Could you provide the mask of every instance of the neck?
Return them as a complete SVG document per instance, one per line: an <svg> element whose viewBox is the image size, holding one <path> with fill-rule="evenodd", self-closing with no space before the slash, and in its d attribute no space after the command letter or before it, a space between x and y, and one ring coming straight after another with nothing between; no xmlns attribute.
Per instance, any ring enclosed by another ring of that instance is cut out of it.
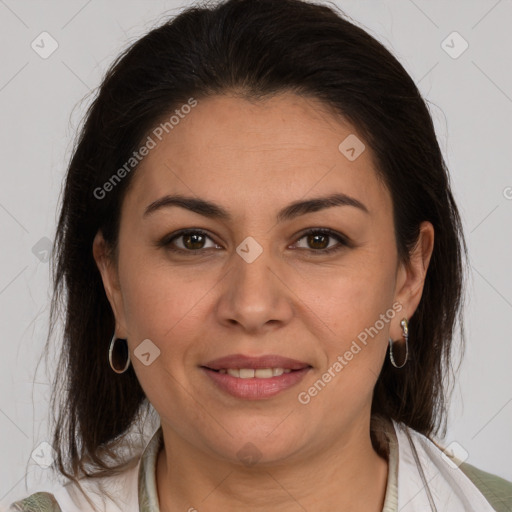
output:
<svg viewBox="0 0 512 512"><path fill-rule="evenodd" d="M209 455L193 446L166 425L162 424L165 446L158 456L156 477L161 512L190 511L196 510L200 512L222 510L228 512L242 509L248 512L262 512L279 507L280 512L295 512L301 509L310 512L330 510L381 512L384 502L388 468L387 460L377 454L371 443L368 421L364 429L356 428L347 431L332 442L324 442L323 450L316 446L307 453L295 454L293 462L289 460L248 466Z"/></svg>

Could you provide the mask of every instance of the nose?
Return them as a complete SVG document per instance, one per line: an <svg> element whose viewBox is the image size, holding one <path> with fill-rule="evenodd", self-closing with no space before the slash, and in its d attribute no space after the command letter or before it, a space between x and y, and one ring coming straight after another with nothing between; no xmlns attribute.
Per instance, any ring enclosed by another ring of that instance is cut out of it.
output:
<svg viewBox="0 0 512 512"><path fill-rule="evenodd" d="M245 257L243 249L248 247L241 244L239 252L233 253L230 269L221 283L221 291L216 310L220 323L229 326L235 326L249 333L261 333L275 329L287 324L294 315L293 300L293 294L283 277L284 272L277 259L272 257L271 250L265 247L255 259ZM254 246L249 248L254 251Z"/></svg>

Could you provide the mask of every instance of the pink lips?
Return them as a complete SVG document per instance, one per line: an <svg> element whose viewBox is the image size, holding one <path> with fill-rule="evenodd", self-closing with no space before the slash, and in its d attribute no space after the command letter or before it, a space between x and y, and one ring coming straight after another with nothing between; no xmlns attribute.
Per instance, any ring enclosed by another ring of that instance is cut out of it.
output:
<svg viewBox="0 0 512 512"><path fill-rule="evenodd" d="M249 400L259 400L269 398L299 383L311 368L309 364L296 360L275 355L269 355L258 357L250 357L238 354L234 354L208 362L200 367L220 389L234 397ZM232 376L226 373L219 373L218 370L230 368L250 368L254 369L269 368L280 368L292 370L291 372L269 378L249 378L245 379Z"/></svg>

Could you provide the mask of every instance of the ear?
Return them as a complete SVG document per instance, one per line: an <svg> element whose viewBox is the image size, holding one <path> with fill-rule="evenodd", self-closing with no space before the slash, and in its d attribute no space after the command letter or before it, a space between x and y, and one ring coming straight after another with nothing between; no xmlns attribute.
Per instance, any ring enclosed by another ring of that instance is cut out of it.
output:
<svg viewBox="0 0 512 512"><path fill-rule="evenodd" d="M115 317L116 325L116 336L123 339L127 339L127 329L125 319L123 301L119 281L117 266L113 256L110 252L101 232L102 231L98 231L93 242L93 256L101 276L105 291Z"/></svg>
<svg viewBox="0 0 512 512"><path fill-rule="evenodd" d="M398 316L398 321L393 323L391 336L395 339L401 339L401 333L400 320L405 317L408 319L413 315L417 308L422 296L426 276L434 245L434 228L430 222L425 221L421 223L419 235L417 243L411 253L409 262L405 263L399 263L399 267L397 273L395 293L395 300L402 304L403 309Z"/></svg>

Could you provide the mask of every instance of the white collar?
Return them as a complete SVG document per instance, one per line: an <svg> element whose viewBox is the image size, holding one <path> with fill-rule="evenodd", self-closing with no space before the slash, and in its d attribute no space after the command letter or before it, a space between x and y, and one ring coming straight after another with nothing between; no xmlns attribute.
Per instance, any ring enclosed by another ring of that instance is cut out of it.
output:
<svg viewBox="0 0 512 512"><path fill-rule="evenodd" d="M426 437L401 423L392 421L398 445L398 476L397 480L398 494L397 510L401 512L424 512L428 511L441 512L494 512L494 510L479 490L464 473L459 466L462 461L444 451L440 443L431 441Z"/></svg>
<svg viewBox="0 0 512 512"><path fill-rule="evenodd" d="M388 453L388 479L383 512L495 512L477 488L459 467L460 461L452 457L448 458L437 441L434 443L424 436L401 423L373 418L372 428L386 435L387 444L384 448ZM123 474L96 480L86 481L84 486L89 497L104 510L108 512L158 512L158 496L156 484L156 461L163 439L161 426L151 438L137 464ZM63 511L68 512L82 512L92 510L72 484L68 484L54 494ZM107 488L121 504L121 508L105 497L104 492Z"/></svg>

